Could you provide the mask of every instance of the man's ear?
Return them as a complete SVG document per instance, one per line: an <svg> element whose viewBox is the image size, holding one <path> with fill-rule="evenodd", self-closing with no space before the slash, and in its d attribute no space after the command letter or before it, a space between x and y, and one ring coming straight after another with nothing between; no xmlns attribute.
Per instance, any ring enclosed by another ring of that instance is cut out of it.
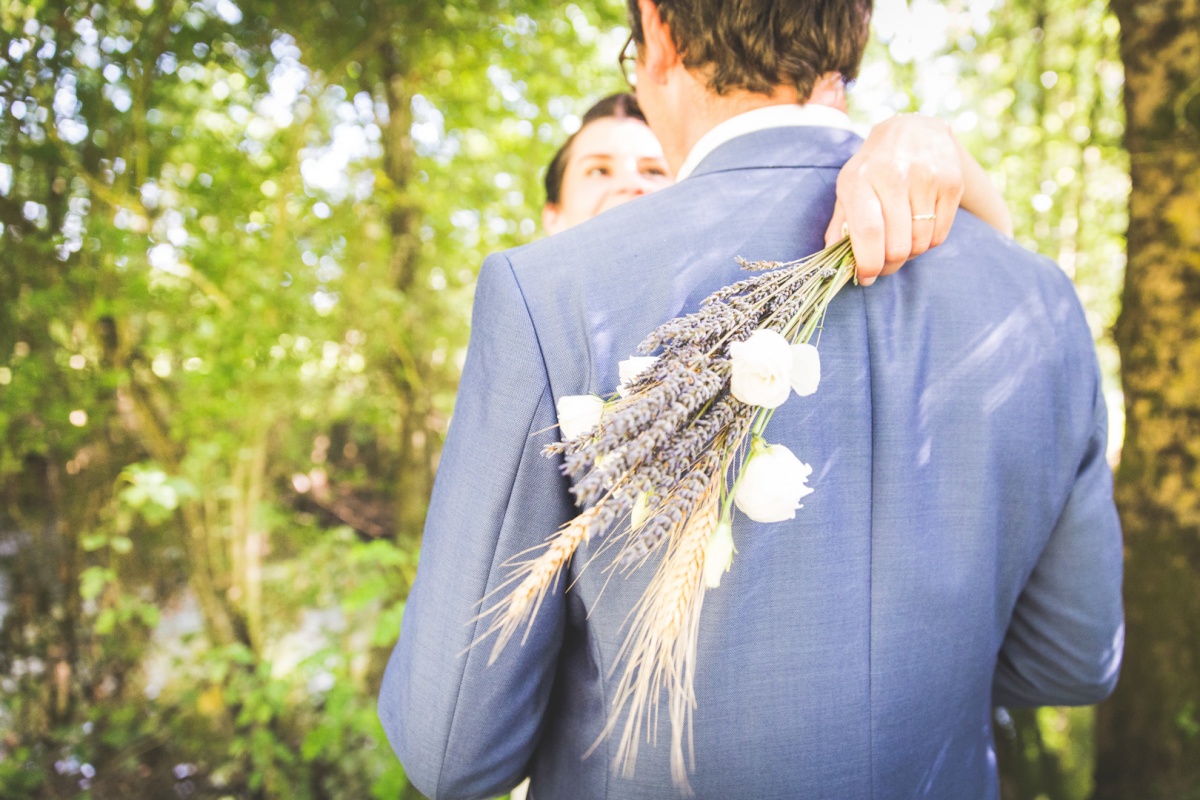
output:
<svg viewBox="0 0 1200 800"><path fill-rule="evenodd" d="M652 0L639 0L639 10L642 24L643 42L638 49L638 58L648 78L659 83L664 83L670 70L681 63L682 59L674 43L669 27L663 19L657 4Z"/></svg>
<svg viewBox="0 0 1200 800"><path fill-rule="evenodd" d="M559 206L551 203L547 203L543 205L542 214L542 225L543 229L547 235L553 235L568 227L564 223L562 211Z"/></svg>

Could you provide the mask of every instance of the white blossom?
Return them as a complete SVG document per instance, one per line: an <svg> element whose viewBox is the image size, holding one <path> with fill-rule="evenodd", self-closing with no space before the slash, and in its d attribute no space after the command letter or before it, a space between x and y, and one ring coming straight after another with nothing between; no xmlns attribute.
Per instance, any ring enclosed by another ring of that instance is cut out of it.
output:
<svg viewBox="0 0 1200 800"><path fill-rule="evenodd" d="M734 546L730 522L722 520L718 525L711 536L706 546L703 571L704 585L711 589L719 587L722 574L729 571L734 553Z"/></svg>
<svg viewBox="0 0 1200 800"><path fill-rule="evenodd" d="M800 397L808 396L816 392L820 382L821 374L821 368L819 354L817 348L810 344L802 343L791 346L793 359L790 377L790 385Z"/></svg>
<svg viewBox="0 0 1200 800"><path fill-rule="evenodd" d="M642 491L636 496L631 512L631 529L636 530L649 518L651 509L650 496L648 492Z"/></svg>
<svg viewBox="0 0 1200 800"><path fill-rule="evenodd" d="M560 431L564 440L570 440L595 429L600 421L605 405L602 399L594 395L573 395L560 397L557 402L556 407Z"/></svg>
<svg viewBox="0 0 1200 800"><path fill-rule="evenodd" d="M793 519L797 510L802 507L800 500L814 490L805 483L812 472L811 466L802 462L784 445L766 445L760 441L753 448L747 462L743 467L734 497L735 505L752 520L767 523Z"/></svg>
<svg viewBox="0 0 1200 800"><path fill-rule="evenodd" d="M732 369L730 390L735 398L745 403L770 409L780 406L789 396L791 389L790 379L793 365L793 355L790 344L784 336L768 329L757 329L746 341L731 343L729 350Z"/></svg>
<svg viewBox="0 0 1200 800"><path fill-rule="evenodd" d="M631 384L640 376L657 362L658 357L640 357L636 356L625 359L618 364L619 385L617 391L621 397L627 396Z"/></svg>

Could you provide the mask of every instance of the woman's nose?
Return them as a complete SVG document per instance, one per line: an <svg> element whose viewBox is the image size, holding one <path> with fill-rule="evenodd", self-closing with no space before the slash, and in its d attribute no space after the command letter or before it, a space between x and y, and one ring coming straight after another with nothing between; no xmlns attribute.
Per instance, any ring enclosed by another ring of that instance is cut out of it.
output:
<svg viewBox="0 0 1200 800"><path fill-rule="evenodd" d="M639 196L652 191L652 183L640 170L635 160L623 165L618 172L618 182L617 191L624 194Z"/></svg>

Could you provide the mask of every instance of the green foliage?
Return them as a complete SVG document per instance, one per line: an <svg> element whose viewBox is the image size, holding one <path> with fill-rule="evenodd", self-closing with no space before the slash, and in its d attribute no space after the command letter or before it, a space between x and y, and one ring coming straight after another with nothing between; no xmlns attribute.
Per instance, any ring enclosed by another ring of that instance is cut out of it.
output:
<svg viewBox="0 0 1200 800"><path fill-rule="evenodd" d="M486 252L533 239L540 205L537 171L586 101L620 80L597 56L618 41L619 4L584 10L551 3L315 3L149 1L114 6L48 0L0 6L0 454L0 588L11 600L0 633L0 795L18 797L155 796L194 790L234 797L394 797L406 783L375 718L374 697L412 577L425 489L447 421L465 341L474 273Z"/></svg>
<svg viewBox="0 0 1200 800"><path fill-rule="evenodd" d="M118 493L118 501L140 513L148 524L161 524L171 518L179 507L180 502L196 498L200 495L192 484L181 478L168 476L163 470L155 465L131 464L121 473L121 479L130 485ZM106 540L108 545L118 552L128 552L132 545L125 536ZM86 539L84 545L85 549L89 549Z"/></svg>
<svg viewBox="0 0 1200 800"><path fill-rule="evenodd" d="M0 799L11 800L36 796L44 784L44 776L37 767L32 748L19 746L6 753L5 759L0 762Z"/></svg>

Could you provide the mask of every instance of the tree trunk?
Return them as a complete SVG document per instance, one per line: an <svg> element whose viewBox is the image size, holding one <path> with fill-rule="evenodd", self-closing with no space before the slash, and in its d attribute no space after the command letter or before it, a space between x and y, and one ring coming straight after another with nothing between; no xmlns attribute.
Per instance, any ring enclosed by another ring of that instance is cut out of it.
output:
<svg viewBox="0 0 1200 800"><path fill-rule="evenodd" d="M393 41L386 41L380 48L381 72L389 114L383 137L384 171L389 180L389 231L391 243L390 275L393 285L410 300L405 305L406 324L402 330L415 331L422 303L413 296L421 292L415 276L419 255L418 227L421 213L408 194L415 156L410 132L413 121L411 108L412 94L408 72L410 67ZM394 341L390 347L396 356L393 380L398 392L399 420L397 435L396 541L414 553L419 544L432 481L431 433L428 429L429 400L422 360L414 356L408 342ZM412 784L406 783L399 800L423 800L424 796ZM378 651L377 657L386 660L386 652Z"/></svg>
<svg viewBox="0 0 1200 800"><path fill-rule="evenodd" d="M395 43L388 41L380 47L383 83L390 117L383 135L384 170L389 180L389 221L391 245L390 276L394 286L410 300L405 305L406 326L402 330L417 331L420 324L421 288L416 279L419 250L418 229L421 211L413 202L409 190L415 155L410 133L413 120L409 69ZM392 347L397 356L395 383L399 391L398 484L396 495L396 540L415 549L419 542L432 480L431 433L429 429L429 400L423 365L428 362L414 356L407 342L393 342Z"/></svg>
<svg viewBox="0 0 1200 800"><path fill-rule="evenodd" d="M1096 781L1098 800L1177 800L1200 797L1200 310L1200 86L1200 0L1114 0L1111 4L1121 23L1121 51L1126 73L1125 101L1132 180L1127 266L1122 313L1114 332L1121 355L1127 418L1125 443L1115 488L1127 543L1126 575L1127 641L1122 679L1114 697L1100 708Z"/></svg>

